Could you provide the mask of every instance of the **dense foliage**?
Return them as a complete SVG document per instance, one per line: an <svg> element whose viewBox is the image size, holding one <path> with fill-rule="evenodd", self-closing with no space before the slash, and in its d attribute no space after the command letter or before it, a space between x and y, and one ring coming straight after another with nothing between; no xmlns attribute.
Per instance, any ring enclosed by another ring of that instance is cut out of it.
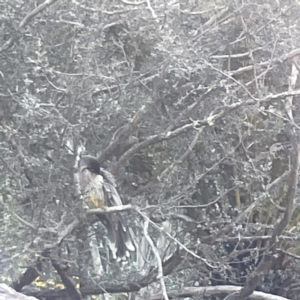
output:
<svg viewBox="0 0 300 300"><path fill-rule="evenodd" d="M264 292L267 300L272 294L298 300L299 218L297 187L299 156L298 130L300 125L298 78L300 59L299 23L300 5L296 0L242 1L157 0L61 1L54 0L36 1L11 0L0 3L0 9L4 12L0 17L0 190L0 237L1 241L0 266L4 282L8 282L17 290L42 299L82 299L87 296L108 293L121 297L127 292L137 299L158 299L172 297L191 297L198 293L197 299L223 299L232 292L231 299L246 299L254 290ZM86 213L76 185L77 159L83 146L115 175L124 204L132 205L123 212L124 218L134 233L137 251L125 265L111 259L106 246L105 229ZM95 268L95 260L100 252L100 268Z"/></svg>

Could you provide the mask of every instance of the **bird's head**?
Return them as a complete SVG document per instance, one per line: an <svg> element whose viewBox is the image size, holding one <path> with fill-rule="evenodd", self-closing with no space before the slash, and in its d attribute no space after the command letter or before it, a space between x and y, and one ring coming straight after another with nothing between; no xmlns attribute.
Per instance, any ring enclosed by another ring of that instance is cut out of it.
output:
<svg viewBox="0 0 300 300"><path fill-rule="evenodd" d="M80 170L88 169L91 172L96 174L100 174L100 164L98 160L94 157L89 155L85 152L81 152L80 157L80 159L78 165Z"/></svg>

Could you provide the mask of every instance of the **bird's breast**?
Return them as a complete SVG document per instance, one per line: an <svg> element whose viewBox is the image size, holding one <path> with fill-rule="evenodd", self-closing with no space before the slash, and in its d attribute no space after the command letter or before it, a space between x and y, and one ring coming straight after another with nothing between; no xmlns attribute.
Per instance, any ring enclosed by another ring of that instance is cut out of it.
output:
<svg viewBox="0 0 300 300"><path fill-rule="evenodd" d="M104 193L100 191L94 190L92 190L85 194L85 200L89 208L100 208L106 205L104 195Z"/></svg>

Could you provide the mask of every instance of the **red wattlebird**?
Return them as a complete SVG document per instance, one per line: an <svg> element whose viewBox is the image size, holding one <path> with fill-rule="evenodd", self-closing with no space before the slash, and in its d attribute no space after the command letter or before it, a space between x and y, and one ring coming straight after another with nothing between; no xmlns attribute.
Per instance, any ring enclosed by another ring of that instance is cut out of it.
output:
<svg viewBox="0 0 300 300"><path fill-rule="evenodd" d="M79 182L82 195L84 200L89 208L100 208L106 206L118 206L122 205L122 201L117 191L115 179L111 173L101 168L98 160L94 157L85 154L81 154L79 162ZM124 260L129 256L129 251L135 251L135 249L131 235L128 229L124 224L121 213L115 213L111 214L102 214L97 215L102 222L107 227L109 246L114 258L118 258Z"/></svg>

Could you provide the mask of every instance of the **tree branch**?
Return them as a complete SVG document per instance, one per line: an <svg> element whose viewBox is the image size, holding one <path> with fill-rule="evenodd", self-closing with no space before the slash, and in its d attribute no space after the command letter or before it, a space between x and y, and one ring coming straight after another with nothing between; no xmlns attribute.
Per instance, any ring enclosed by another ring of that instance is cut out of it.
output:
<svg viewBox="0 0 300 300"><path fill-rule="evenodd" d="M144 214L138 209L135 209L144 219L148 221L157 229L161 232L168 236L168 237L183 249L194 257L201 260L202 261L209 267L214 269L218 267L214 266L205 259L199 256L192 251L190 250L184 245L167 232L152 221Z"/></svg>
<svg viewBox="0 0 300 300"><path fill-rule="evenodd" d="M219 113L213 114L212 112L209 116L202 120L195 121L191 123L188 123L179 128L172 131L167 130L159 134L150 136L143 141L134 145L122 155L114 167L112 168L111 172L114 176L124 163L132 157L139 151L152 145L163 141L172 139L190 130L195 129L199 130L200 127L209 125L211 126L218 120L241 107L244 106L257 104L257 102L267 102L278 99L296 95L300 95L300 90L295 90L297 91L285 92L277 94L271 94L263 98L258 99L251 97L253 99L242 102L234 103L230 105L224 106L220 112L220 108L218 108ZM169 126L169 128L173 128L173 126Z"/></svg>
<svg viewBox="0 0 300 300"><path fill-rule="evenodd" d="M179 298L192 297L196 295L198 298L202 296L220 296L223 294L229 294L240 291L242 287L234 286L222 285L224 286L217 286L195 287L185 287L178 291L179 290L169 291L168 295L170 299L175 298ZM255 291L250 297L250 299L259 300L289 300L283 297L262 292ZM161 300L161 294L157 294L150 297L149 300Z"/></svg>
<svg viewBox="0 0 300 300"><path fill-rule="evenodd" d="M145 220L143 231L145 237L153 252L155 256L157 261L157 265L158 273L157 277L160 281L162 292L163 298L166 300L168 300L169 299L167 293L166 287L165 285L163 271L162 262L160 256L156 247L155 247L153 242L148 233L149 220Z"/></svg>
<svg viewBox="0 0 300 300"><path fill-rule="evenodd" d="M136 113L132 119L122 128L121 127L121 131L117 136L109 145L110 146L106 147L99 157L97 158L100 163L102 163L107 160L107 159L116 148L119 148L123 141L128 138L128 136L134 132L137 127L137 126L144 116L147 111L145 105L143 105Z"/></svg>
<svg viewBox="0 0 300 300"><path fill-rule="evenodd" d="M193 140L188 147L188 149L183 153L179 159L175 161L165 169L163 171L160 175L159 178L160 180L172 171L176 165L181 164L190 154L197 143L199 137L201 132L202 132L202 128L199 129L201 130L198 130Z"/></svg>
<svg viewBox="0 0 300 300"><path fill-rule="evenodd" d="M259 64L259 66L274 65L274 64L276 65L280 64L285 61L291 59L300 55L300 48L298 48L284 55L279 58L277 58L272 61L267 61ZM232 76L234 75L238 75L244 73L244 72L253 70L254 66L255 65L251 65L249 66L243 67L233 71L228 72L228 75Z"/></svg>
<svg viewBox="0 0 300 300"><path fill-rule="evenodd" d="M93 209L88 209L86 212L87 215L100 214L107 214L124 211L135 209L131 204L127 204L129 205L116 206L110 207L105 207Z"/></svg>
<svg viewBox="0 0 300 300"><path fill-rule="evenodd" d="M149 146L162 141L171 139L193 128L193 123L189 123L175 130L170 132L166 132L166 131L160 134L150 136L143 141L132 146L128 151L124 153L116 164L112 169L111 172L112 174L116 174L120 167L129 159L134 156L134 154L143 149Z"/></svg>
<svg viewBox="0 0 300 300"><path fill-rule="evenodd" d="M16 280L12 283L12 287L17 291L21 291L23 287L30 284L40 275L39 272L40 271L42 270L42 266L40 260L38 260L35 266L28 267L26 271Z"/></svg>
<svg viewBox="0 0 300 300"><path fill-rule="evenodd" d="M38 6L23 19L19 25L19 28L21 28L25 26L31 19L46 8L56 2L58 0L46 0Z"/></svg>
<svg viewBox="0 0 300 300"><path fill-rule="evenodd" d="M135 282L131 281L122 282L118 284L108 283L101 283L101 286L89 287L79 289L83 298L89 295L98 295L106 293L114 293L131 292L138 291L142 288L147 286L152 283L157 281L157 276L158 272L157 268L156 268L144 277L140 277ZM29 294L40 299L50 300L63 299L69 299L67 289L61 290L35 291ZM178 250L172 256L162 263L163 269L163 273L166 277L168 275L178 266L182 259Z"/></svg>
<svg viewBox="0 0 300 300"><path fill-rule="evenodd" d="M76 289L75 285L72 281L66 274L63 267L54 259L51 259L51 261L52 265L57 272L65 286L68 293L71 298L75 300L81 300L83 299L81 294L79 290Z"/></svg>
<svg viewBox="0 0 300 300"><path fill-rule="evenodd" d="M270 249L263 256L261 261L256 269L247 279L243 289L240 294L236 298L237 300L241 300L245 299L252 294L252 293L268 270L272 267L276 260L276 247L278 238L288 224L291 218L293 210L293 206L298 180L298 174L300 155L300 148L299 137L293 132L291 132L290 136L293 147L294 153L292 158L292 162L290 175L289 186L287 194L286 209L283 217L278 223L275 227L270 240Z"/></svg>

